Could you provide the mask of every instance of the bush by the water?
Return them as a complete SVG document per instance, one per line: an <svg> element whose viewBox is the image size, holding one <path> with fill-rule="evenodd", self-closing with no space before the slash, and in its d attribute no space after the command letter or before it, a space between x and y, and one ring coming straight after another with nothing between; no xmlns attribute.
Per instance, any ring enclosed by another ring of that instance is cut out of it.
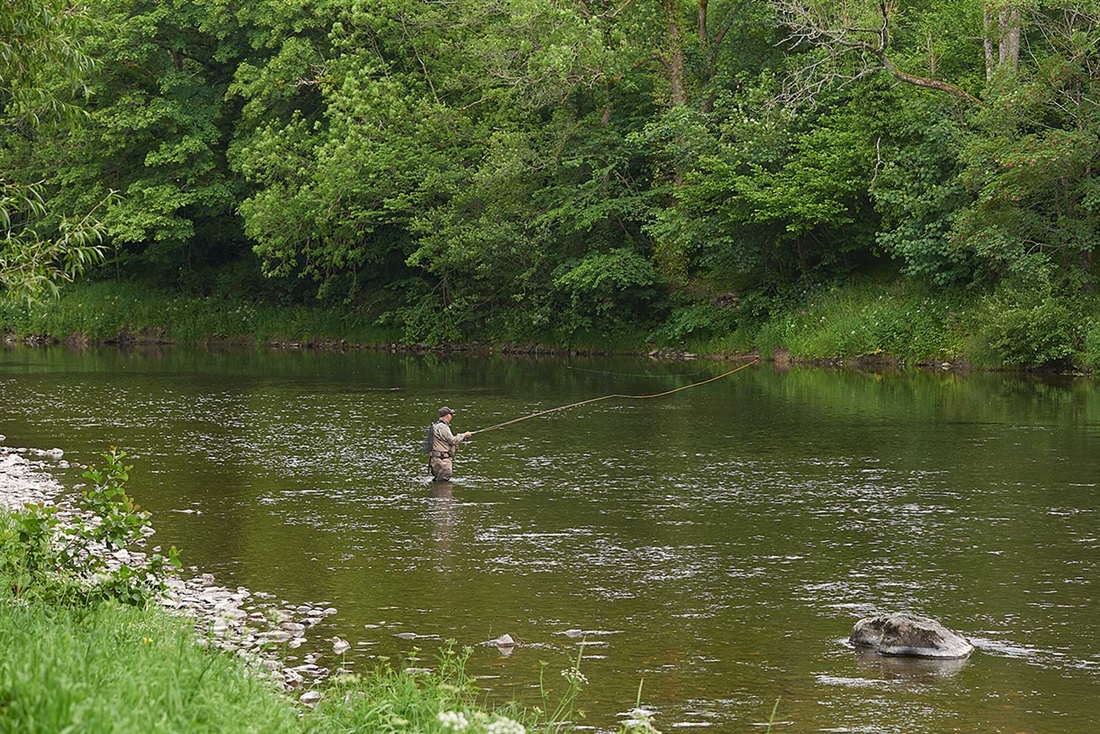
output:
<svg viewBox="0 0 1100 734"><path fill-rule="evenodd" d="M984 317L977 335L978 343L974 350L979 359L997 366L1032 368L1064 368L1076 365L1095 366L1095 348L1089 341L1091 324L1100 313L1100 302L1093 296L1060 292L1046 279L1040 278L1033 284L1016 284L1012 287L1003 286L986 298L983 304Z"/></svg>

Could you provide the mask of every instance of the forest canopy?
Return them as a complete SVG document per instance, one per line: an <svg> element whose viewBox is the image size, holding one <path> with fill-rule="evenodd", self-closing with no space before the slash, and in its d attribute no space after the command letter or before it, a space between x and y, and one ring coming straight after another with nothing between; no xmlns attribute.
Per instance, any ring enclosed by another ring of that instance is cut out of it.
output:
<svg viewBox="0 0 1100 734"><path fill-rule="evenodd" d="M921 281L931 288L1011 289L1050 309L1095 288L1100 220L1100 6L1096 1L1038 0L569 0L159 0L12 0L0 22L1 289L31 294L91 266L94 277L135 279L198 295L246 294L258 300L360 307L419 342L546 336L560 341L642 324L671 340L715 334L765 314L808 286L868 275Z"/></svg>

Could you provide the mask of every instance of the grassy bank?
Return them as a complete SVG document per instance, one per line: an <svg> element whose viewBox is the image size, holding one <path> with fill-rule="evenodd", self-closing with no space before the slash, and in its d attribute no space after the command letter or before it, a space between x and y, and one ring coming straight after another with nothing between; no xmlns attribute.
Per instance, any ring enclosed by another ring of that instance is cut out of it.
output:
<svg viewBox="0 0 1100 734"><path fill-rule="evenodd" d="M464 333L466 342L524 349L534 343L546 348L632 353L658 349L720 355L755 352L767 358L782 356L798 362L877 360L909 364L962 363L981 368L1092 370L1100 368L1100 296L1093 294L1060 295L1041 284L1033 288L1001 288L991 291L934 288L905 279L862 279L842 285L824 286L775 299L765 304L695 304L673 311L665 323L610 335L576 335L565 344L532 336L526 342L487 332ZM0 300L0 331L18 339L34 336L62 341L75 338L97 342L120 340L180 343L227 342L262 345L277 344L378 346L411 342L402 329L369 312L345 307L276 306L229 299L187 298L128 283L105 282L71 286L57 300L31 308Z"/></svg>
<svg viewBox="0 0 1100 734"><path fill-rule="evenodd" d="M948 363L986 369L1094 370L1100 367L1100 297L1091 294L1057 295L1050 288L1018 289L1003 287L989 291L964 288L934 288L912 280L860 278L841 285L826 285L776 298L756 317L748 305L724 317L728 329L714 328L715 314L695 306L682 321L690 326L680 334L666 326L656 332L675 337L656 346L675 345L690 352L718 355L754 352L765 358L804 363L891 363L917 365Z"/></svg>
<svg viewBox="0 0 1100 734"><path fill-rule="evenodd" d="M198 644L188 624L155 607L140 608L107 601L84 606L60 606L8 597L0 599L0 632L6 643L0 663L0 732L27 734L70 732L147 734L151 732L262 732L266 734L324 734L354 731L448 732L448 721L463 716L470 732L518 732L538 726L538 716L513 707L492 712L479 703L478 693L463 673L461 653L446 653L432 672L404 672L382 667L362 676L346 675L324 686L321 702L310 711L232 656Z"/></svg>
<svg viewBox="0 0 1100 734"><path fill-rule="evenodd" d="M262 344L282 342L317 343L345 341L360 344L383 344L392 342L398 335L394 330L376 326L372 317L353 310L299 306L282 307L245 301L214 298L192 298L160 291L135 283L100 282L74 285L64 290L58 299L32 306L0 301L0 328L18 338L37 336L63 341L75 335L94 342L114 340L153 341L187 344L213 340Z"/></svg>
<svg viewBox="0 0 1100 734"><path fill-rule="evenodd" d="M31 734L74 730L90 732L201 731L255 731L290 732L299 729L293 709L264 681L244 673L242 665L198 647L183 623L157 611L108 602L78 608L8 597L0 599L0 634L5 638L5 653L0 662L0 731Z"/></svg>
<svg viewBox="0 0 1100 734"><path fill-rule="evenodd" d="M809 293L803 301L779 311L766 320L754 334L754 347L765 356L784 350L792 359L806 361L870 358L910 364L961 363L980 368L1087 370L1100 368L1100 298L1090 294L1065 298L1040 290L1022 291L1004 288L984 293L961 289L934 289L909 281L878 282L862 281Z"/></svg>

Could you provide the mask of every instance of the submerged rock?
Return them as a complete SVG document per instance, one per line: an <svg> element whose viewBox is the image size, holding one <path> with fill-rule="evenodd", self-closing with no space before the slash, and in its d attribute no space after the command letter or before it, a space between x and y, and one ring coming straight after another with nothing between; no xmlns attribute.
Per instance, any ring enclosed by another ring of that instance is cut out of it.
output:
<svg viewBox="0 0 1100 734"><path fill-rule="evenodd" d="M904 613L896 613L860 619L855 625L848 641L856 647L875 649L881 655L950 659L966 658L973 650L973 646L966 638L931 618Z"/></svg>
<svg viewBox="0 0 1100 734"><path fill-rule="evenodd" d="M493 646L500 648L511 648L521 644L518 639L515 638L509 634L505 634L495 639L482 644Z"/></svg>
<svg viewBox="0 0 1100 734"><path fill-rule="evenodd" d="M932 683L955 676L969 664L968 658L936 658L909 656L883 655L870 648L861 648L856 651L855 659L860 668L882 680L899 680Z"/></svg>

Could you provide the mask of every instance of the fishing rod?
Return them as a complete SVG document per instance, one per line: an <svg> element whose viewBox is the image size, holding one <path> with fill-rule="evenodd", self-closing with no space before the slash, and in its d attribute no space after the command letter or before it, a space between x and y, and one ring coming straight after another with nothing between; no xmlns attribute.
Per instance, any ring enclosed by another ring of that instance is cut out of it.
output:
<svg viewBox="0 0 1100 734"><path fill-rule="evenodd" d="M701 386L727 377L758 362L758 357L749 362L722 374L694 383L658 393L641 395L611 394L537 412L487 427L468 432L473 435L499 429L512 424L564 410L614 398L636 400L659 398L681 391Z"/></svg>

